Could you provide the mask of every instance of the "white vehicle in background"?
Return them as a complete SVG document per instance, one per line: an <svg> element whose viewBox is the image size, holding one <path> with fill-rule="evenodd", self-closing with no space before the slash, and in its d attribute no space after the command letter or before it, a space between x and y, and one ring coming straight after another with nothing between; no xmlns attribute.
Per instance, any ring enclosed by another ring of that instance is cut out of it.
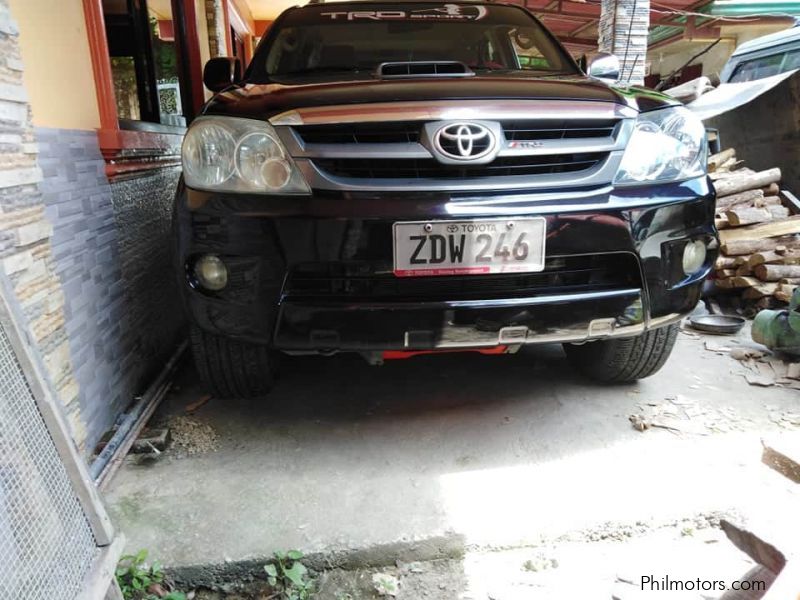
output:
<svg viewBox="0 0 800 600"><path fill-rule="evenodd" d="M754 39L742 44L735 50L723 69L720 77L721 83L736 83L753 81L763 79L800 68L800 20L794 27Z"/></svg>
<svg viewBox="0 0 800 600"><path fill-rule="evenodd" d="M720 86L713 88L707 78L701 78L666 91L665 93L681 100L704 122L749 104L793 76L800 68L800 18L793 27L788 29L754 39L740 45L733 53L723 68L720 77Z"/></svg>
<svg viewBox="0 0 800 600"><path fill-rule="evenodd" d="M713 151L731 147L736 148L738 157L749 167L756 170L779 167L782 173L782 188L796 193L800 188L800 163L796 160L800 152L800 124L795 117L797 109L797 98L800 91L800 22L789 29L754 39L739 46L722 69L720 85L685 104L689 109L705 123Z"/></svg>

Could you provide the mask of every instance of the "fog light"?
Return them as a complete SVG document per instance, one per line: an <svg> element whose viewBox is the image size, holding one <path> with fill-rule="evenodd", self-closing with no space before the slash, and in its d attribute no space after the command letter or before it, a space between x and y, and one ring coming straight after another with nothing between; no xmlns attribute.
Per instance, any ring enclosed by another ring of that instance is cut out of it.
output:
<svg viewBox="0 0 800 600"><path fill-rule="evenodd" d="M698 271L704 265L707 252L705 243L700 240L696 240L687 243L684 247L682 262L683 271L686 275L690 275Z"/></svg>
<svg viewBox="0 0 800 600"><path fill-rule="evenodd" d="M222 289L227 285L228 277L227 269L224 263L218 256L212 255L204 255L195 262L194 269L195 275L200 285L208 290L217 291Z"/></svg>

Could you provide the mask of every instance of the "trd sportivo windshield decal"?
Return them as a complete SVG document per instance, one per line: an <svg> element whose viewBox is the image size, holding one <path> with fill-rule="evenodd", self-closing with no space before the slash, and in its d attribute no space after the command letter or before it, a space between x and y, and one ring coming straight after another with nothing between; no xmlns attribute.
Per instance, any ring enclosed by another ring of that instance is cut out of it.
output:
<svg viewBox="0 0 800 600"><path fill-rule="evenodd" d="M483 19L488 13L488 8L480 5L468 6L448 3L441 6L414 10L373 10L324 12L319 15L329 17L333 20L345 20L349 21L360 20L458 20L476 21Z"/></svg>

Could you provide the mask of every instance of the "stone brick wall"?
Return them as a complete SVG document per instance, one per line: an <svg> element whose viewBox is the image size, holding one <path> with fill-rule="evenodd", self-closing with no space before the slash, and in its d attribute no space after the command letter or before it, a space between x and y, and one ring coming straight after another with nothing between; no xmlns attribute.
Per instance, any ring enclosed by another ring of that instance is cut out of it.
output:
<svg viewBox="0 0 800 600"><path fill-rule="evenodd" d="M63 287L65 326L76 379L80 386L79 403L89 447L110 427L118 415L144 388L161 360L173 350L181 321L169 251L169 230L171 201L179 173L177 169L166 169L116 183L108 183L95 132L38 128L36 132L43 180L40 185L48 219L53 225L52 245L54 267Z"/></svg>
<svg viewBox="0 0 800 600"><path fill-rule="evenodd" d="M87 458L101 436L144 389L176 347L184 325L171 260L170 215L173 195L180 172L177 168L158 169L120 181L108 182L95 131L33 128L22 79L23 69L17 41L18 32L4 0L0 2L0 293L8 290L39 361L44 365L50 387L63 406L74 439Z"/></svg>
<svg viewBox="0 0 800 600"><path fill-rule="evenodd" d="M227 47L223 8L223 0L205 0L205 7L206 17L208 24L208 29L210 56L213 58L227 55Z"/></svg>
<svg viewBox="0 0 800 600"><path fill-rule="evenodd" d="M153 359L166 358L172 351L184 324L174 267L171 227L171 215L174 196L180 174L180 168L154 170L143 176L119 181L112 184L112 198L119 237L120 266L128 297L126 306L127 316L135 333L138 363L153 364Z"/></svg>
<svg viewBox="0 0 800 600"><path fill-rule="evenodd" d="M62 404L74 439L81 447L86 440L86 429L78 401L79 386L74 376L65 324L64 297L54 266L51 238L53 230L45 215L45 205L38 185L44 177L37 163L38 146L35 142L27 98L22 81L23 67L19 52L17 27L10 15L6 0L0 0L0 276L6 278L14 297L8 299L20 308L26 322L19 325L30 334L35 350L45 366L49 384Z"/></svg>

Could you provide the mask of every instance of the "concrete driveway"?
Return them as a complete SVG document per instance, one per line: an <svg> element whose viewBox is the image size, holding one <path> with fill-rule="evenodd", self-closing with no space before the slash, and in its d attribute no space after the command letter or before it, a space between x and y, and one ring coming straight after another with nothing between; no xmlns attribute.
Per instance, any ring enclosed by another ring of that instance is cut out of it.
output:
<svg viewBox="0 0 800 600"><path fill-rule="evenodd" d="M630 386L598 386L583 379L567 364L560 347L532 347L510 356L451 355L425 356L372 368L356 356L287 359L278 386L270 397L260 402L235 402L214 398L188 417L184 408L205 394L187 365L159 418L177 425L179 448L170 449L157 462L138 464L130 459L113 481L107 495L112 512L127 536L130 549L147 548L165 564L196 575L252 566L275 551L297 548L334 563L351 561L380 564L454 556L464 551L538 546L563 542L607 541L650 535L665 527L680 531L714 522L718 515L756 511L785 485L759 464L761 437L800 428L798 390L747 385L742 364L707 347L738 345L736 340L682 332L671 360L658 375ZM628 415L640 413L669 428L633 429ZM199 433L199 448L191 447L191 432ZM737 338L747 343L747 330Z"/></svg>

